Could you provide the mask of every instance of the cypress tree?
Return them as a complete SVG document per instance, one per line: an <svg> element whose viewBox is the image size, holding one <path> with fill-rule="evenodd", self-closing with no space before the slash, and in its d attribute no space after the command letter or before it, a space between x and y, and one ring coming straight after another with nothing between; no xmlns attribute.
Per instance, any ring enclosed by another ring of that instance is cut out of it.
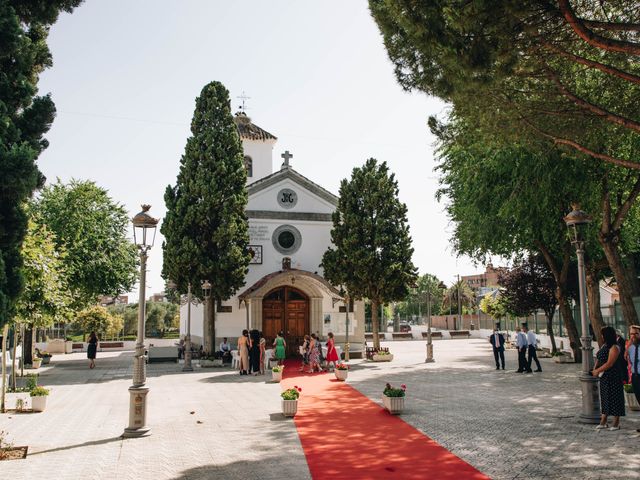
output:
<svg viewBox="0 0 640 480"><path fill-rule="evenodd" d="M394 174L390 174L386 162L379 164L371 157L362 168L354 168L350 181L342 179L338 206L332 216L333 226L331 237L333 245L325 252L322 263L325 277L335 285L343 285L353 298L366 298L371 301L372 327L375 349L380 347L378 313L380 304L402 300L409 294L409 288L417 279L416 269L412 262L413 249L406 216L407 208L398 198L398 187Z"/></svg>
<svg viewBox="0 0 640 480"><path fill-rule="evenodd" d="M211 297L213 305L229 298L243 285L250 258L248 250L248 224L245 211L248 197L245 186L246 180L242 145L231 111L228 90L220 82L211 82L203 88L197 100L191 127L191 136L187 142L175 186L168 186L164 195L167 211L161 230L165 238L163 245L163 277L176 283L178 291L186 293L188 284L192 285L193 292L197 295L202 281L206 279L212 284ZM205 351L212 352L215 344L215 308L207 308L206 312L205 329Z"/></svg>

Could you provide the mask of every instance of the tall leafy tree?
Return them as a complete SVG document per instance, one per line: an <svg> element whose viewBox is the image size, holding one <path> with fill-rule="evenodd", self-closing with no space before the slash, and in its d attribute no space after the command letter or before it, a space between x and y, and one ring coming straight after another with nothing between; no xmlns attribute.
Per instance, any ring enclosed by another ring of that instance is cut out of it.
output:
<svg viewBox="0 0 640 480"><path fill-rule="evenodd" d="M43 189L41 196L34 204L33 208L41 219L54 234L57 247L65 252L63 259L64 267L67 277L67 284L73 296L72 308L78 311L96 302L100 295L116 296L131 289L137 278L137 254L135 245L127 239L127 229L130 221L124 207L111 199L106 190L89 181L72 180L68 185L58 182Z"/></svg>
<svg viewBox="0 0 640 480"><path fill-rule="evenodd" d="M164 193L167 212L161 230L165 238L163 245L163 278L174 280L180 292L186 292L189 282L197 294L202 281L206 279L212 284L211 297L215 306L218 301L228 299L243 285L250 261L248 227L245 211L248 198L245 186L246 181L242 145L231 111L228 91L221 83L213 81L205 86L197 99L191 127L191 134L180 162L180 169L175 186L169 185ZM211 352L215 344L215 308L206 308L207 316L205 323L205 350Z"/></svg>
<svg viewBox="0 0 640 480"><path fill-rule="evenodd" d="M442 305L442 300L444 296L443 289L439 288L440 281L435 275L429 274L420 275L414 288L412 288L408 296L401 302L396 305L396 312L402 317L415 316L426 316L428 311L427 307L430 303L431 314L436 315L440 314Z"/></svg>
<svg viewBox="0 0 640 480"><path fill-rule="evenodd" d="M56 21L60 11L71 12L82 0L0 0L0 173L0 266L0 327L8 320L13 312L13 307L22 287L20 247L27 230L27 216L24 210L25 203L36 189L44 185L44 178L35 163L39 155L49 144L44 136L52 124L55 114L55 108L50 96L38 96L37 85L40 73L52 64L52 58L46 43L49 27Z"/></svg>
<svg viewBox="0 0 640 480"><path fill-rule="evenodd" d="M558 302L556 295L556 281L544 259L538 254L529 256L516 262L511 269L501 269L498 275L499 283L503 289L500 294L504 300L508 310L518 316L525 317L539 310L544 310L547 322L547 333L550 338L553 352L557 351L553 329L553 319Z"/></svg>
<svg viewBox="0 0 640 480"><path fill-rule="evenodd" d="M570 149L573 155L584 155L592 161L604 162L638 170L640 163L630 145L637 145L640 138L640 117L635 106L640 92L640 66L636 59L640 49L638 34L640 27L637 3L626 0L564 0L550 1L528 0L449 0L434 2L415 2L411 0L369 0L371 11L381 31L399 81L406 89L419 89L453 103L454 111L481 126L488 134L512 141L534 138Z"/></svg>
<svg viewBox="0 0 640 480"><path fill-rule="evenodd" d="M345 179L341 182L338 206L332 215L333 227L331 234L332 245L326 250L322 261L325 277L334 284L344 286L353 298L367 298L371 303L372 328L375 348L380 347L378 314L380 304L404 299L417 278L416 268L412 262L413 249L406 215L407 208L398 198L398 186L394 174L390 173L385 161L380 164L372 157L361 168L354 168L350 180Z"/></svg>

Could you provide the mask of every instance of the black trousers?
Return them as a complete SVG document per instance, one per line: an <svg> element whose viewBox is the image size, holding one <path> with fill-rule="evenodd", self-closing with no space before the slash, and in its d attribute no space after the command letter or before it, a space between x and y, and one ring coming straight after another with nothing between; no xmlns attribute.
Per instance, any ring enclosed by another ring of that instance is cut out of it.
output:
<svg viewBox="0 0 640 480"><path fill-rule="evenodd" d="M632 374L632 384L635 396L639 404L640 402L640 375L638 374Z"/></svg>
<svg viewBox="0 0 640 480"><path fill-rule="evenodd" d="M522 347L524 348L518 348L518 372L530 371L530 369L527 364L526 353L527 347Z"/></svg>
<svg viewBox="0 0 640 480"><path fill-rule="evenodd" d="M542 370L541 367L540 363L537 357L537 354L535 346L529 344L528 349L528 357L527 364L528 370L531 370L532 359L535 360L536 365L538 370Z"/></svg>
<svg viewBox="0 0 640 480"><path fill-rule="evenodd" d="M501 361L502 369L506 368L505 367L505 364L504 349L498 349L494 347L493 350L494 357L495 359L496 367L499 368L500 366L499 360Z"/></svg>

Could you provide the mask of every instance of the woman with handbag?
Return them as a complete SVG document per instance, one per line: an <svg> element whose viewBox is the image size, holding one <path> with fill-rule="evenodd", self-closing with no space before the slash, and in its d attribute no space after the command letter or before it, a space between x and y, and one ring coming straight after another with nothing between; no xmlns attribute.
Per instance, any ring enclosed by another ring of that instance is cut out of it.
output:
<svg viewBox="0 0 640 480"><path fill-rule="evenodd" d="M613 431L620 429L619 422L621 416L625 416L625 411L623 387L623 377L620 370L616 364L621 353L619 345L617 344L616 331L611 326L602 327L601 331L604 341L602 346L596 355L597 361L596 366L591 375L599 377L600 385L601 419L600 423L596 428L597 430L606 429ZM609 416L613 416L614 420L613 424L610 428L607 422Z"/></svg>

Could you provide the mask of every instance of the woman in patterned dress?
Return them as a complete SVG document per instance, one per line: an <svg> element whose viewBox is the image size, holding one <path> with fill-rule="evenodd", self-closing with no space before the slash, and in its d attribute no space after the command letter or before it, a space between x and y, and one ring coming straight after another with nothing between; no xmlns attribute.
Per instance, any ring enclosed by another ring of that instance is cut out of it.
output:
<svg viewBox="0 0 640 480"><path fill-rule="evenodd" d="M316 334L312 332L309 347L309 352L308 359L310 370L306 373L314 373L314 371L321 371L320 362L320 355L318 349L318 340Z"/></svg>
<svg viewBox="0 0 640 480"><path fill-rule="evenodd" d="M599 377L600 385L601 419L600 423L595 429L620 430L619 426L620 416L625 416L625 410L623 388L622 384L623 378L620 370L616 364L617 359L620 354L620 348L617 344L616 339L616 331L611 327L607 326L602 328L601 332L604 340L603 344L596 356L597 360L596 368L592 371L592 375ZM613 426L609 427L607 421L609 416L614 416Z"/></svg>

